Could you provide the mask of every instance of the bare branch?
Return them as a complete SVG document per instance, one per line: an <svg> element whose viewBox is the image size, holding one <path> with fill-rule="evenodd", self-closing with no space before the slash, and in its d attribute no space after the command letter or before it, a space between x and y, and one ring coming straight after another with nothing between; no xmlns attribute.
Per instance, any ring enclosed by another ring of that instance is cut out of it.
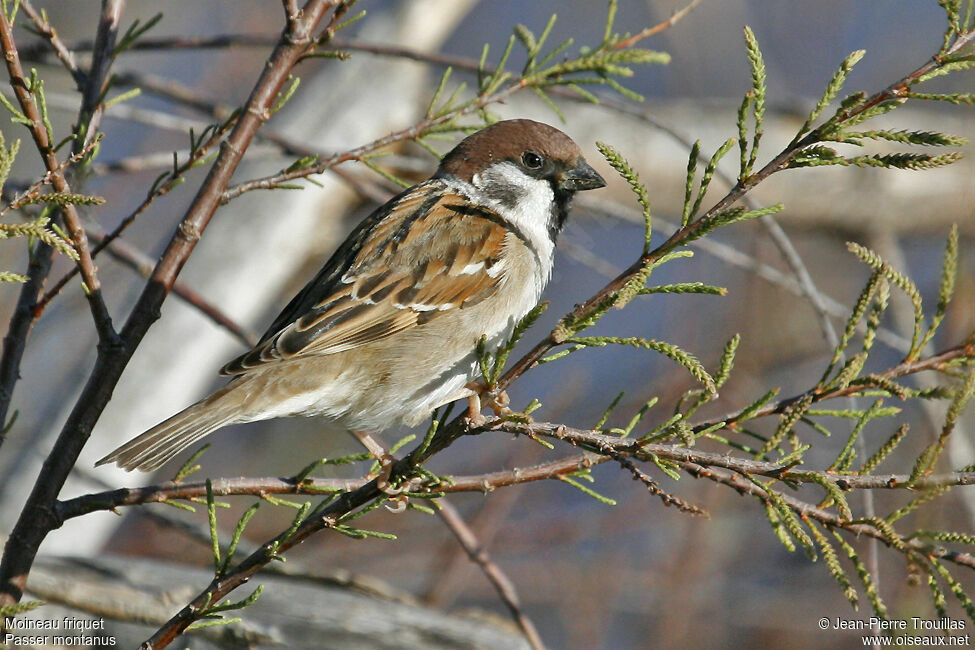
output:
<svg viewBox="0 0 975 650"><path fill-rule="evenodd" d="M479 567L492 584L534 650L543 650L545 646L535 626L522 609L515 586L491 558L486 548L484 548L454 506L447 499L441 499L436 502L438 516L447 526L473 562Z"/></svg>

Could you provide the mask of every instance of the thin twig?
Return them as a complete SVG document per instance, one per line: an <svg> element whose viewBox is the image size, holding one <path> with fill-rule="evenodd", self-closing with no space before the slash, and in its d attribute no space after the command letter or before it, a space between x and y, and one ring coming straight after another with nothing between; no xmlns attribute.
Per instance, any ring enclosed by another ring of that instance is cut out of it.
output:
<svg viewBox="0 0 975 650"><path fill-rule="evenodd" d="M659 458L681 462L692 462L703 467L717 467L738 473L776 478L799 484L821 484L814 477L830 480L842 490L904 490L921 491L950 486L975 485L975 472L951 472L931 475L912 482L909 474L845 475L828 472L805 471L791 474L780 464L731 457L719 453L696 451L677 445L655 443L643 446L642 455L653 454ZM446 482L429 488L443 493L490 492L505 487L558 478L609 461L610 457L591 452L579 454L530 466L473 475L449 476ZM63 521L96 512L131 506L206 497L206 481L174 483L170 482L141 487L121 488L83 495L57 503L57 516ZM357 490L368 484L366 479L307 478L299 483L287 478L267 477L212 479L213 494L217 496L316 495ZM563 427L562 440L574 439L583 445L596 440L596 433L549 423L535 423L529 426L535 436L556 438L552 431ZM505 428L496 429L505 433L525 433L520 427L517 431Z"/></svg>
<svg viewBox="0 0 975 650"><path fill-rule="evenodd" d="M37 31L54 51L74 80L78 89L83 90L87 83L87 76L79 67L74 54L69 47L65 45L56 31L43 15L34 8L30 0L21 0L20 4L22 9L34 24ZM28 56L22 50L22 58L29 60L36 57Z"/></svg>
<svg viewBox="0 0 975 650"><path fill-rule="evenodd" d="M831 527L843 529L857 536L863 535L877 539L889 545L890 541L880 530L868 523L856 523L844 520L837 514L800 500L787 493L779 493L779 497L794 511L801 516L814 519ZM706 468L689 462L680 463L683 469L697 478L704 478L732 487L741 494L754 496L768 503L768 496L764 490L748 479L736 473L714 468ZM954 551L922 542L915 538L908 539L901 536L897 541L911 549L926 555L944 559L975 570L975 556L968 553Z"/></svg>
<svg viewBox="0 0 975 650"><path fill-rule="evenodd" d="M641 40L671 28L678 22L691 12L703 0L693 0L689 4L682 8L673 12L670 18L655 25L647 28L628 38L617 44L613 49L621 49L631 47Z"/></svg>
<svg viewBox="0 0 975 650"><path fill-rule="evenodd" d="M178 280L173 284L172 293L196 309L209 319L235 336L240 342L249 347L253 347L259 341L259 334L239 324L216 305L205 298L182 281ZM124 239L118 238L107 246L108 253L124 265L136 271L146 278L150 277L155 263L153 258ZM102 243L107 235L97 224L89 223L85 228L91 240L98 244Z"/></svg>
<svg viewBox="0 0 975 650"><path fill-rule="evenodd" d="M21 66L11 25L6 16L0 11L0 44L3 50L5 62L18 103L30 123L29 130L46 168L51 175L51 183L56 191L67 193L72 191L63 171L39 108L34 99L33 92ZM116 338L105 304L100 295L101 285L92 259L80 217L75 206L66 203L61 209L61 214L79 258L77 265L82 275L100 339L106 343ZM96 110L84 106L80 117L95 120ZM88 132L89 139L94 137L94 130ZM86 120L90 129L98 128Z"/></svg>
<svg viewBox="0 0 975 650"><path fill-rule="evenodd" d="M84 142L87 143L97 133L104 110L103 98L110 82L108 72L115 59L114 51L126 0L103 0L99 23L92 54L91 67L87 76L87 82L83 88L81 109L82 123L88 125L84 133Z"/></svg>
<svg viewBox="0 0 975 650"><path fill-rule="evenodd" d="M522 608L515 586L507 576L491 558L487 550L480 542L454 506L445 498L436 502L438 516L453 534L473 563L478 566L491 583L534 650L544 650L545 646L535 626Z"/></svg>
<svg viewBox="0 0 975 650"><path fill-rule="evenodd" d="M0 431L5 429L15 386L20 377L20 366L33 325L40 314L38 304L53 261L54 249L41 241L31 256L27 272L28 281L23 286L3 344L3 355L0 361ZM50 183L58 192L70 192L64 164L59 163L45 125L26 83L11 25L4 14L0 19L0 43L17 100L30 123L29 129L44 163ZM83 273L88 301L100 340L105 345L115 344L117 337L101 293L96 271L76 207L68 203L60 211L79 257L76 269ZM87 133L86 142L76 140L73 145L74 155L87 150L96 139L97 125L91 122L97 115L97 110L83 105L76 124ZM101 84L103 78L90 73L86 78L88 82ZM103 20L98 29L109 29L112 22ZM107 4L103 11L111 11L113 7ZM0 444L5 437L0 433Z"/></svg>

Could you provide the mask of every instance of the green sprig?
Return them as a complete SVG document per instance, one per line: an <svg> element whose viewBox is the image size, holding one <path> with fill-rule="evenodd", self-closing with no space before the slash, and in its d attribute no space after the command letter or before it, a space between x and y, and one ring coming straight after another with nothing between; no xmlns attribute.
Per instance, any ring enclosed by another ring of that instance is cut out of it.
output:
<svg viewBox="0 0 975 650"><path fill-rule="evenodd" d="M832 530L832 534L853 564L861 583L864 587L864 591L871 604L874 613L880 618L887 620L887 608L880 596L875 583L869 571L852 546L842 537L838 531Z"/></svg>
<svg viewBox="0 0 975 650"><path fill-rule="evenodd" d="M806 522L815 539L830 573L840 586L854 610L859 610L859 596L849 577L840 563L839 558L834 547L816 525Z"/></svg>
<svg viewBox="0 0 975 650"><path fill-rule="evenodd" d="M592 347L600 347L608 345L622 345L651 350L661 353L681 365L700 383L712 394L716 394L715 382L697 358L673 344L652 339L636 337L589 336L591 337L573 337L565 342Z"/></svg>
<svg viewBox="0 0 975 650"><path fill-rule="evenodd" d="M647 189L640 181L638 173L632 167L615 148L602 142L597 142L596 145L600 152L607 161L630 186L638 201L641 206L645 225L643 253L644 256L649 252L652 232L652 212Z"/></svg>
<svg viewBox="0 0 975 650"><path fill-rule="evenodd" d="M865 50L856 50L846 57L829 82L822 96L796 135L791 144L796 144L809 130L811 126L829 104L833 102L845 83L854 66L865 56Z"/></svg>
<svg viewBox="0 0 975 650"><path fill-rule="evenodd" d="M857 472L860 475L867 475L883 462L904 438L909 430L909 423L904 423L894 431L894 432L881 446L877 451L866 460Z"/></svg>
<svg viewBox="0 0 975 650"><path fill-rule="evenodd" d="M705 196L710 183L720 161L724 156L735 144L735 140L732 138L725 141L717 150L708 163L702 176L698 192L693 205L689 210L685 204L685 212L682 219L682 225L686 225L692 220L699 210Z"/></svg>
<svg viewBox="0 0 975 650"><path fill-rule="evenodd" d="M747 163L743 169L741 175L746 178L750 175L756 159L760 140L763 134L763 121L765 110L766 86L766 70L763 57L756 38L750 27L746 26L744 30L747 56L752 70L752 91L753 100L752 104L753 110L754 129L750 151Z"/></svg>
<svg viewBox="0 0 975 650"><path fill-rule="evenodd" d="M558 479L605 505L616 506L617 502L610 498L604 496L592 489L582 484L578 480L566 475L559 475ZM577 477L592 481L591 477L587 475L575 474Z"/></svg>
<svg viewBox="0 0 975 650"><path fill-rule="evenodd" d="M921 340L921 328L924 316L921 296L915 284L905 275L895 270L876 253L856 243L848 242L847 246L849 250L876 271L880 271L887 279L899 287L911 300L914 312L914 329L911 348L905 360L914 360L920 352L919 344Z"/></svg>
<svg viewBox="0 0 975 650"><path fill-rule="evenodd" d="M970 620L975 622L975 605L965 592L962 586L941 563L934 557L930 555L926 557L928 561L938 574L948 585L950 590L962 606Z"/></svg>

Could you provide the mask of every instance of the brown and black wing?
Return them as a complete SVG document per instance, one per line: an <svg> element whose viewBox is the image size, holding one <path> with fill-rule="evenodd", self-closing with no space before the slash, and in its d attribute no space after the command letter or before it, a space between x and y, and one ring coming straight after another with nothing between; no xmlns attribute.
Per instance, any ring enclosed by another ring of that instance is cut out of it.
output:
<svg viewBox="0 0 975 650"><path fill-rule="evenodd" d="M417 326L450 311L477 303L495 293L504 276L503 250L509 231L494 212L470 208L465 198L446 190L440 181L428 181L401 194L364 221L309 284L288 305L256 348L227 364L220 372L234 376L274 361L306 354L332 354L364 345Z"/></svg>

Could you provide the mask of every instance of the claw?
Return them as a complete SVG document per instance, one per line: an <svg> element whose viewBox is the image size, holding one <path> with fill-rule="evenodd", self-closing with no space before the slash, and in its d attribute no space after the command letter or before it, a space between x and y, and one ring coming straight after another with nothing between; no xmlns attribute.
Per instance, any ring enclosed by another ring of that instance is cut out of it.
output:
<svg viewBox="0 0 975 650"><path fill-rule="evenodd" d="M486 422L486 418L481 414L482 404L481 395L487 395L489 399L485 405L492 410L496 417L510 416L513 412L509 407L510 401L506 391L491 391L484 382L470 382L466 387L474 393L468 397L468 419L473 426L481 426Z"/></svg>
<svg viewBox="0 0 975 650"><path fill-rule="evenodd" d="M389 480L393 466L394 460L391 456L386 455L384 458L379 459L381 466L380 472L377 478L377 487L380 491L389 496L395 496L400 494L406 490L406 485L396 488L392 487Z"/></svg>
<svg viewBox="0 0 975 650"><path fill-rule="evenodd" d="M510 399L505 390L497 393L490 393L491 397L491 401L487 405L499 418L514 413L510 407Z"/></svg>
<svg viewBox="0 0 975 650"><path fill-rule="evenodd" d="M390 505L390 503L383 504L385 508L392 513L397 514L404 512L408 506L408 498L405 496L400 496L389 500L395 505Z"/></svg>

